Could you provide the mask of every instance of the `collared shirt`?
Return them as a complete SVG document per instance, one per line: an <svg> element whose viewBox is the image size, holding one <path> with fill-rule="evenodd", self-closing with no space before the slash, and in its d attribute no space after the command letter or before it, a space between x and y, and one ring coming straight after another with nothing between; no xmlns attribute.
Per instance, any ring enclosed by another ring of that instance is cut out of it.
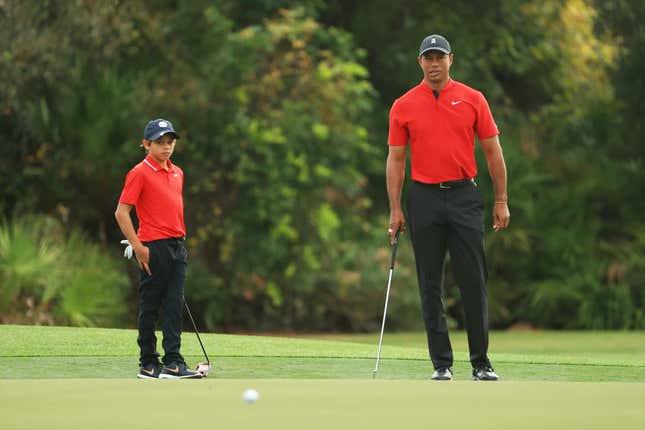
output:
<svg viewBox="0 0 645 430"><path fill-rule="evenodd" d="M410 145L412 179L424 183L433 183L472 178L476 176L477 170L474 151L475 147L475 132L480 140L492 137L499 134L488 104L482 93L463 84L451 79L436 98L430 87L423 81L395 101L390 111L388 144L394 146Z"/></svg>
<svg viewBox="0 0 645 430"><path fill-rule="evenodd" d="M148 155L145 159L130 170L126 177L125 184L119 202L135 206L139 224L137 235L140 241L144 242L175 237L184 237L186 233L184 222L182 193L184 176L182 170L168 160L168 169L166 170Z"/></svg>

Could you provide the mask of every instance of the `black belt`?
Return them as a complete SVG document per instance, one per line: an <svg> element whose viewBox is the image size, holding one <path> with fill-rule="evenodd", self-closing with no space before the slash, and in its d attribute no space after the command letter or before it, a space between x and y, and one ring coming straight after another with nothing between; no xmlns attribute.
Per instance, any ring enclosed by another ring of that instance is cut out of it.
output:
<svg viewBox="0 0 645 430"><path fill-rule="evenodd" d="M459 188L471 185L475 185L476 187L476 182L472 179L462 179L460 180L446 181L438 183L429 184L427 183L419 183L425 186L434 187L442 189L446 189Z"/></svg>
<svg viewBox="0 0 645 430"><path fill-rule="evenodd" d="M151 242L164 242L168 241L170 242L174 241L177 242L181 242L185 241L185 237L169 237L171 238L158 239Z"/></svg>

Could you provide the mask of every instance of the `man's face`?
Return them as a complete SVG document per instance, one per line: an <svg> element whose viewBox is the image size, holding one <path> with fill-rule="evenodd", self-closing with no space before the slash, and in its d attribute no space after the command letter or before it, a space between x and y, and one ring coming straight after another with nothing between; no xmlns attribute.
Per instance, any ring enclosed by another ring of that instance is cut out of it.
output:
<svg viewBox="0 0 645 430"><path fill-rule="evenodd" d="M420 66L423 71L425 80L434 83L438 83L445 82L449 76L449 72L453 59L453 54L446 54L440 51L432 50L425 52L418 60Z"/></svg>

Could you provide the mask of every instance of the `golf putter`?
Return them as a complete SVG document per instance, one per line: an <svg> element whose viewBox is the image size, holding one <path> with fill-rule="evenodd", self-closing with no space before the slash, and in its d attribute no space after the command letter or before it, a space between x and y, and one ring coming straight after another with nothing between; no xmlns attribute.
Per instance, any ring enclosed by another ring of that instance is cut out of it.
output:
<svg viewBox="0 0 645 430"><path fill-rule="evenodd" d="M206 359L206 362L200 363L197 366L196 371L200 373L205 377L208 376L212 368L210 361L200 337L197 327L187 303L184 296L185 308L192 323L195 333L200 344L202 350Z"/></svg>
<svg viewBox="0 0 645 430"><path fill-rule="evenodd" d="M373 379L375 379L378 371L380 357L386 317L387 310L392 279L395 260L400 232L400 230L397 230L393 246L387 288L386 292L386 296L381 329L377 355L375 368L373 371Z"/></svg>

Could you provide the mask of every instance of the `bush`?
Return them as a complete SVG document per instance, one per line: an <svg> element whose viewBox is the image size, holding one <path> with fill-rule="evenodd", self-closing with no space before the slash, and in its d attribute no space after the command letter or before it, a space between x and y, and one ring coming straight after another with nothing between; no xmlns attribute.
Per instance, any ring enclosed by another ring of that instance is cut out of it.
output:
<svg viewBox="0 0 645 430"><path fill-rule="evenodd" d="M90 242L84 234L76 230L67 233L61 224L52 218L44 216L26 216L3 222L0 228L0 309L3 323L42 324L52 325L59 324L82 326L119 326L124 312L124 299L129 283L122 264Z"/></svg>

